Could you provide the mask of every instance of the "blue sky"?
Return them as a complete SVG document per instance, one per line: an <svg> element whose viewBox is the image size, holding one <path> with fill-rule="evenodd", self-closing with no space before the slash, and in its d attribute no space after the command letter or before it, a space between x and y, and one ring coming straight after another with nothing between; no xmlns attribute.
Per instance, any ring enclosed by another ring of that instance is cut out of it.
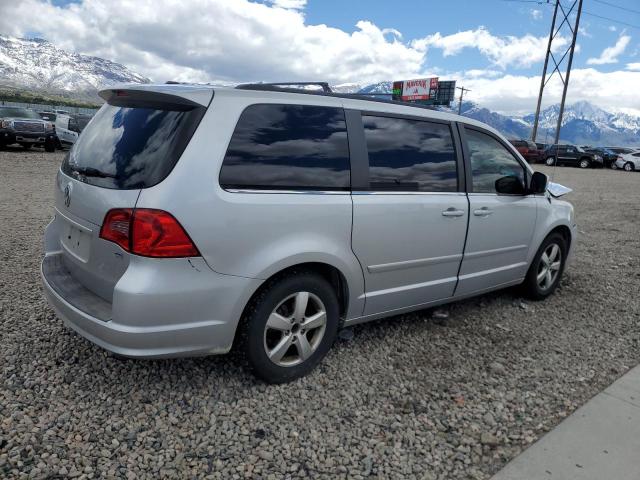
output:
<svg viewBox="0 0 640 480"><path fill-rule="evenodd" d="M174 80L202 82L220 82L322 80L335 84L352 83L360 84L436 75L444 79L454 79L472 90L468 98L499 112L524 114L531 110L537 94L553 8L546 1L512 0L403 0L399 2L363 0L93 0L0 0L0 33L18 36L41 36L63 49L110 59L159 82ZM640 112L640 2L636 0L585 0L568 101L587 100L609 110ZM558 102L562 90L556 80L550 82L546 103ZM560 57L569 41L570 32L564 28L555 51Z"/></svg>
<svg viewBox="0 0 640 480"><path fill-rule="evenodd" d="M528 33L538 36L548 36L553 14L553 2L528 2L493 0L453 0L434 2L411 0L375 2L364 0L310 0L305 10L308 23L324 23L348 31L353 29L359 19L370 20L381 28L394 28L401 32L405 41L423 37L436 31L448 34L484 26L494 35L507 36L519 36ZM582 15L578 40L581 49L574 58L574 67L587 66L587 59L596 57L607 47L615 44L622 34L630 35L633 40L619 60L630 62L640 61L640 0L613 0L609 2L624 8L618 8L591 0L584 0L583 9L586 13ZM476 50L467 49L459 55L444 57L441 51L434 51L427 60L430 65L452 71L487 68L487 59ZM537 63L530 68L522 69L515 65L509 69L514 72L541 71L542 65ZM602 64L599 70L612 71L619 69L620 64ZM615 22L594 16L607 17L624 23ZM635 29L622 23L638 25ZM569 0L563 0L566 5L572 4ZM628 10L637 10L637 14Z"/></svg>

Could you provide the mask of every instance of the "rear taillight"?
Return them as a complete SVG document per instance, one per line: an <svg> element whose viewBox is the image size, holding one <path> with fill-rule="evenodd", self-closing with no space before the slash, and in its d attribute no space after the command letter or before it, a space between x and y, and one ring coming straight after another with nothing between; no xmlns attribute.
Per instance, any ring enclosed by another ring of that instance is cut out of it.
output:
<svg viewBox="0 0 640 480"><path fill-rule="evenodd" d="M198 256L200 255L195 245L178 221L168 212L155 209L112 209L106 215L100 233L100 237L117 244L126 251L138 255L150 257L169 258Z"/></svg>

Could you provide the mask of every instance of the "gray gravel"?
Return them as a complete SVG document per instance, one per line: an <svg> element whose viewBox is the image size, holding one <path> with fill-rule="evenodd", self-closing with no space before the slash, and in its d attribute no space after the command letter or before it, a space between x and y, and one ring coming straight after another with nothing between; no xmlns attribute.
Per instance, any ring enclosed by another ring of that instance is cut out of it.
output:
<svg viewBox="0 0 640 480"><path fill-rule="evenodd" d="M353 328L353 336L344 335L318 370L305 379L283 386L265 386L244 372L236 356L160 361L138 361L117 359L66 329L43 300L38 271L43 229L51 216L53 179L62 155L16 150L0 153L0 377L0 477L25 478L79 477L86 478L306 478L487 478L597 392L640 361L640 257L640 174L558 168L555 180L577 189L570 197L576 206L581 235L574 262L555 295L543 303L529 303L510 290L452 305L449 315L424 311Z"/></svg>

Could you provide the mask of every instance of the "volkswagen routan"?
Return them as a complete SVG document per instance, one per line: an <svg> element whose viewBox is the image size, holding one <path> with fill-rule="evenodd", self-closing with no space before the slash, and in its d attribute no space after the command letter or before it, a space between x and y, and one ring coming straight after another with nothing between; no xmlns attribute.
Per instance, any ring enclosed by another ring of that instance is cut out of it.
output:
<svg viewBox="0 0 640 480"><path fill-rule="evenodd" d="M431 307L518 284L533 299L544 299L556 290L577 238L572 205L558 197L567 191L533 170L501 134L483 123L448 113L397 102L259 84L231 88L176 84L122 86L101 91L105 103L78 138L56 175L54 218L46 229L42 277L47 298L65 324L98 346L125 357L151 358L221 354L240 348L255 374L270 383L288 382L311 371L326 356L340 328L379 318Z"/></svg>

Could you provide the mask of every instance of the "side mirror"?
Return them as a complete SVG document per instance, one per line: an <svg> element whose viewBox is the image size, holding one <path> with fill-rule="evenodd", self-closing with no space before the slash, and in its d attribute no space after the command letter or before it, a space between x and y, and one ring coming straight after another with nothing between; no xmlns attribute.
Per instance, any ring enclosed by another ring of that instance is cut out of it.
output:
<svg viewBox="0 0 640 480"><path fill-rule="evenodd" d="M547 189L548 179L547 175L540 172L534 172L531 179L530 189L530 193L535 194L543 194Z"/></svg>
<svg viewBox="0 0 640 480"><path fill-rule="evenodd" d="M525 195L525 188L520 178L515 176L506 176L500 178L495 181L495 189L498 194L521 195Z"/></svg>

